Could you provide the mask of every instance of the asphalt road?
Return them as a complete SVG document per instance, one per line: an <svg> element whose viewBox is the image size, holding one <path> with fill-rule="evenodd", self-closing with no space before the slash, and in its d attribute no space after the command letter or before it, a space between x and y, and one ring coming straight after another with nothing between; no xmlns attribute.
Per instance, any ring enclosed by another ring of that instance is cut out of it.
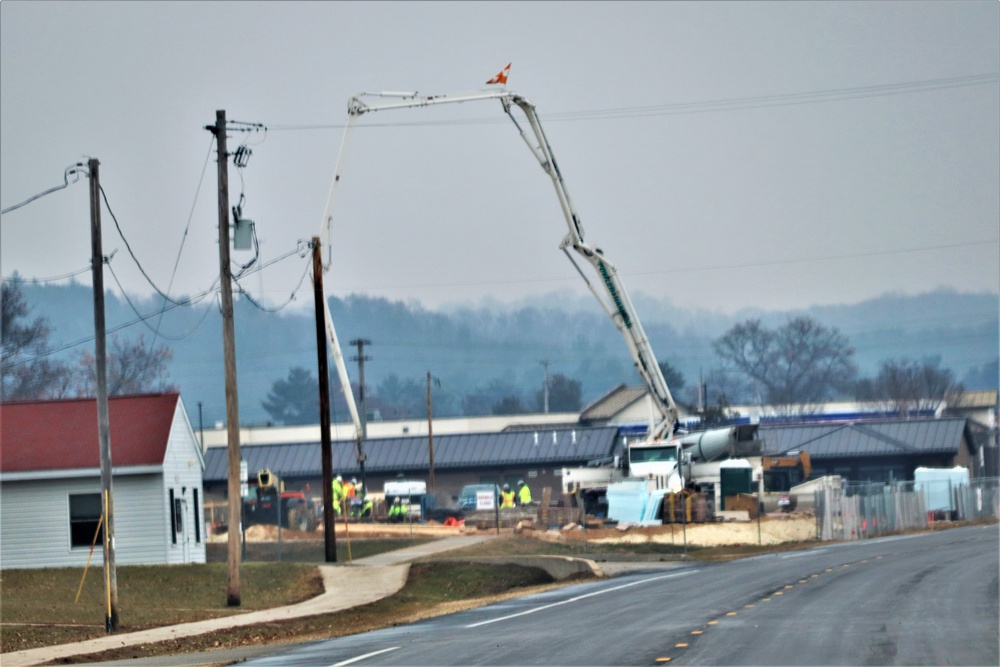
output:
<svg viewBox="0 0 1000 667"><path fill-rule="evenodd" d="M769 555L727 563L683 565L657 571L648 570L604 581L582 584L412 624L344 638L275 649L275 654L247 660L246 666L419 665L647 665L666 664L729 665L995 665L1000 663L1000 615L998 609L1000 558L1000 527L991 525L825 546L802 552Z"/></svg>

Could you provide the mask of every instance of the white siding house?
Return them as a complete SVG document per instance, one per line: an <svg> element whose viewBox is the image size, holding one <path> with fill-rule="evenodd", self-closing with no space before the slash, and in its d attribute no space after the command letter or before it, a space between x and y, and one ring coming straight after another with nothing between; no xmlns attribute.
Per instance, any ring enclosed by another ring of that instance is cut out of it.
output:
<svg viewBox="0 0 1000 667"><path fill-rule="evenodd" d="M96 400L92 399L0 403L0 568L83 566L86 562L97 531L102 507ZM202 488L204 460L178 393L109 398L114 519L115 557L118 565L205 563L205 541ZM98 538L92 561L100 564L102 544Z"/></svg>

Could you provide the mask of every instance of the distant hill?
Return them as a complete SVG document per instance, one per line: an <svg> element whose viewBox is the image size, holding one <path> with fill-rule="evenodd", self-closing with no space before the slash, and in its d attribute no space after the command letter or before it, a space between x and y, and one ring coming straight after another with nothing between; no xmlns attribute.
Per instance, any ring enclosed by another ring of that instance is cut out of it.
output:
<svg viewBox="0 0 1000 667"><path fill-rule="evenodd" d="M461 397L498 381L518 388L530 397L542 387L544 359L550 374L558 373L580 381L585 404L621 383L639 384L622 337L593 299L556 293L506 306L489 302L428 310L418 304L355 295L331 301L331 310L348 360L357 352L346 345L352 338L369 338L366 384L372 392L391 374L423 384L428 371L439 379L444 411L437 416L460 413ZM747 311L731 315L678 308L666 300L639 295L633 299L658 358L683 372L688 387L695 387L699 373L719 365L710 343L737 322L756 316L772 327L802 313L839 330L851 339L862 374L874 374L879 363L887 358L936 356L971 388L996 388L1000 312L998 294L972 294L943 290L912 296L889 294L856 304L818 306L795 312ZM179 387L196 428L199 402L206 426L225 419L225 403L220 316L214 301L172 309L141 322L126 300L107 294L106 318L109 335L154 339L156 330L173 352L170 381ZM269 419L261 404L275 380L285 378L293 366L316 369L315 326L311 312L263 312L244 299L237 302L236 320L240 413L243 424L263 424ZM35 315L47 317L52 332L49 342L65 356L92 344L93 310L90 287L77 284L55 286L26 283L20 286ZM131 299L144 316L161 310L159 300ZM357 380L357 365L349 363L351 378Z"/></svg>

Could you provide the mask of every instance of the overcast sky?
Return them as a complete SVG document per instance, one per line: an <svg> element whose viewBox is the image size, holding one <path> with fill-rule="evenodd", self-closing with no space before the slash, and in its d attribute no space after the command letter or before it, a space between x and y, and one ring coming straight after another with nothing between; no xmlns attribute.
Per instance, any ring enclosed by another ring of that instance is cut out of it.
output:
<svg viewBox="0 0 1000 667"><path fill-rule="evenodd" d="M913 294L943 287L979 292L1000 290L1000 5L996 2L613 3L367 2L5 2L0 3L0 202L5 209L62 182L66 167L98 157L102 186L132 250L153 282L177 295L208 290L218 273L216 167L212 135L204 129L223 108L230 119L266 125L267 131L230 133L230 150L245 142L253 152L245 170L231 169L231 203L244 194L244 215L256 222L263 263L293 254L240 281L253 298L278 306L293 293L309 262L294 249L319 231L352 95L363 91L412 90L435 95L485 89L485 81L511 61L509 88L534 102L589 241L619 267L628 291L719 311L855 302L888 292ZM563 290L584 293L583 282L557 247L567 230L550 182L495 101L365 115L353 135L334 214L333 261L326 283L329 294L367 293L436 306L491 297L506 301ZM2 276L51 278L89 267L88 185L86 179L2 216ZM104 210L104 245L116 275L130 294L152 294ZM294 307L312 307L307 279ZM233 260L246 263L253 253L236 252Z"/></svg>

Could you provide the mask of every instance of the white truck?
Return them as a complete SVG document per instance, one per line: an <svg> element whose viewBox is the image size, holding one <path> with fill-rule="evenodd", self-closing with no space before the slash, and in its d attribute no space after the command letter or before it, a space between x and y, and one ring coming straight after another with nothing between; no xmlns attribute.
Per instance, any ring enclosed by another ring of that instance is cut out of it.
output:
<svg viewBox="0 0 1000 667"><path fill-rule="evenodd" d="M324 216L324 230L329 234L335 195L340 185L345 150L356 121L365 114L380 111L483 100L498 100L532 153L553 184L568 230L560 246L616 327L622 332L636 368L658 415L653 419L645 439L627 447L627 468L607 463L601 467L563 469L563 491L597 499L606 491L608 484L627 478L646 480L660 488L676 492L698 480L698 466L728 455L735 456L759 452L760 444L756 439L756 426L742 426L692 433L679 438L675 436L678 410L642 326L614 265L605 258L602 250L585 242L582 223L573 205L533 104L524 97L504 88L467 93L428 95L411 92L361 93L350 99L348 106L348 121ZM346 372L328 311L327 325L342 381L346 386ZM591 265L597 277L596 286L573 259L569 248ZM529 132L525 131L513 112L515 108L522 112ZM712 480L719 476L706 473L701 479Z"/></svg>

